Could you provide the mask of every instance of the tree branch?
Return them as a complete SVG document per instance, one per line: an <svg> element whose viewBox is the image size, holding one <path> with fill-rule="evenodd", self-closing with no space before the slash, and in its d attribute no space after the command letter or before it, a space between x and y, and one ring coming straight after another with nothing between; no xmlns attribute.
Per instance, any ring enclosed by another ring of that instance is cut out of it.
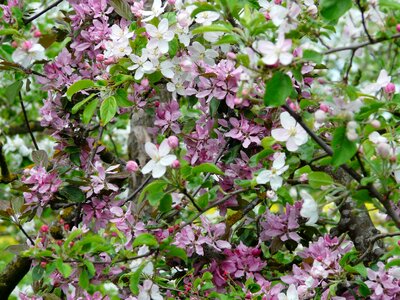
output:
<svg viewBox="0 0 400 300"><path fill-rule="evenodd" d="M323 54L329 54L344 51L350 50L355 51L361 48L371 45L390 40L400 38L400 33L387 37L383 37L369 41L358 44L347 46L330 49L325 51Z"/></svg>
<svg viewBox="0 0 400 300"><path fill-rule="evenodd" d="M28 118L26 111L25 106L23 101L21 92L19 92L19 97L22 110L26 126L31 137L33 143L36 150L39 150L39 148L34 136L30 128L30 126Z"/></svg>
<svg viewBox="0 0 400 300"><path fill-rule="evenodd" d="M25 20L24 19L24 24L26 25L33 21L48 11L55 7L62 2L64 1L62 0L58 0L43 10L31 17Z"/></svg>
<svg viewBox="0 0 400 300"><path fill-rule="evenodd" d="M18 284L29 271L32 261L31 259L27 257L17 256L12 262L8 264L4 270L0 275L0 294L2 299L7 299Z"/></svg>
<svg viewBox="0 0 400 300"><path fill-rule="evenodd" d="M20 126L11 126L7 129L6 130L6 134L9 135L26 134L32 132L40 132L45 130L45 128L41 126L39 121L32 121L24 127L19 125Z"/></svg>

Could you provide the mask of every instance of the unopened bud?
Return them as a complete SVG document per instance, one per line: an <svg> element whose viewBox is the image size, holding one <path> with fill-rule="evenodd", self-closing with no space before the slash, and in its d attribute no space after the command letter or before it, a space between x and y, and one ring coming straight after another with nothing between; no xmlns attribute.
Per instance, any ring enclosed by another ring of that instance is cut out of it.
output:
<svg viewBox="0 0 400 300"><path fill-rule="evenodd" d="M376 151L378 155L385 159L392 155L392 150L389 144L383 143L379 143L377 147L376 146Z"/></svg>
<svg viewBox="0 0 400 300"><path fill-rule="evenodd" d="M96 57L96 61L100 62L104 61L104 55L102 54L97 54Z"/></svg>
<svg viewBox="0 0 400 300"><path fill-rule="evenodd" d="M316 111L314 115L315 117L315 121L319 123L323 123L326 119L326 113L322 110L320 109Z"/></svg>
<svg viewBox="0 0 400 300"><path fill-rule="evenodd" d="M47 225L42 225L40 229L41 232L46 233L49 231L49 226Z"/></svg>
<svg viewBox="0 0 400 300"><path fill-rule="evenodd" d="M310 5L307 9L307 13L313 17L315 17L318 13L318 8L314 5Z"/></svg>
<svg viewBox="0 0 400 300"><path fill-rule="evenodd" d="M394 84L392 83L388 83L384 89L384 91L388 94L393 94L396 90L396 88Z"/></svg>
<svg viewBox="0 0 400 300"><path fill-rule="evenodd" d="M139 166L138 165L135 161L131 160L127 162L126 166L126 170L129 172L135 172L139 170Z"/></svg>
<svg viewBox="0 0 400 300"><path fill-rule="evenodd" d="M42 35L41 31L39 30L35 30L33 34L34 37L37 38L41 37Z"/></svg>
<svg viewBox="0 0 400 300"><path fill-rule="evenodd" d="M379 120L373 119L375 120L373 120L370 122L371 126L375 128L376 129L381 127L381 124Z"/></svg>
<svg viewBox="0 0 400 300"><path fill-rule="evenodd" d="M174 169L178 169L180 167L180 163L179 160L176 160L172 163L171 167Z"/></svg>
<svg viewBox="0 0 400 300"><path fill-rule="evenodd" d="M400 32L400 24L397 24L396 27L396 31L399 32Z"/></svg>
<svg viewBox="0 0 400 300"><path fill-rule="evenodd" d="M179 145L179 139L175 136L172 136L168 137L168 144L172 149L176 149Z"/></svg>

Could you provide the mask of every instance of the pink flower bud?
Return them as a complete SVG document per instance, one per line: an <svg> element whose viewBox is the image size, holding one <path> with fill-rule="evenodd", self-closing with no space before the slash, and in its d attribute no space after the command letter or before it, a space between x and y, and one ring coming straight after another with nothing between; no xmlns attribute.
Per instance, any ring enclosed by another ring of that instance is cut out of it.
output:
<svg viewBox="0 0 400 300"><path fill-rule="evenodd" d="M42 36L42 32L41 34L40 30L35 30L33 36L36 38L38 38Z"/></svg>
<svg viewBox="0 0 400 300"><path fill-rule="evenodd" d="M131 160L127 162L126 166L126 170L129 172L135 172L139 170L139 168L138 164L134 161Z"/></svg>
<svg viewBox="0 0 400 300"><path fill-rule="evenodd" d="M193 64L189 59L184 59L184 60L179 63L179 64L183 71L188 72L190 72L192 68Z"/></svg>
<svg viewBox="0 0 400 300"><path fill-rule="evenodd" d="M11 45L13 48L17 48L18 47L18 43L15 41L14 40L11 44Z"/></svg>
<svg viewBox="0 0 400 300"><path fill-rule="evenodd" d="M385 88L384 90L387 94L391 94L395 92L396 90L396 88L394 84L392 83L388 83Z"/></svg>
<svg viewBox="0 0 400 300"><path fill-rule="evenodd" d="M173 5L175 4L175 0L168 0L168 4Z"/></svg>
<svg viewBox="0 0 400 300"><path fill-rule="evenodd" d="M191 21L190 20L190 15L185 10L177 15L177 21L181 27L185 27L189 26Z"/></svg>
<svg viewBox="0 0 400 300"><path fill-rule="evenodd" d="M171 165L172 168L174 169L178 169L180 166L180 164L179 160L175 160Z"/></svg>
<svg viewBox="0 0 400 300"><path fill-rule="evenodd" d="M46 233L49 231L49 226L47 225L42 225L40 229L41 232Z"/></svg>
<svg viewBox="0 0 400 300"><path fill-rule="evenodd" d="M276 5L280 5L282 2L282 0L274 0L274 2Z"/></svg>
<svg viewBox="0 0 400 300"><path fill-rule="evenodd" d="M298 104L291 102L290 101L289 105L292 110L297 111L299 110L299 108Z"/></svg>
<svg viewBox="0 0 400 300"><path fill-rule="evenodd" d="M329 106L328 106L325 104L321 103L320 105L320 109L325 112L327 112L325 113L329 112Z"/></svg>
<svg viewBox="0 0 400 300"><path fill-rule="evenodd" d="M396 163L397 159L398 158L394 155L390 157L390 162L395 163Z"/></svg>
<svg viewBox="0 0 400 300"><path fill-rule="evenodd" d="M243 99L241 98L235 97L234 102L235 105L239 105L243 103Z"/></svg>
<svg viewBox="0 0 400 300"><path fill-rule="evenodd" d="M97 54L96 57L96 61L100 62L104 61L104 55L102 54Z"/></svg>
<svg viewBox="0 0 400 300"><path fill-rule="evenodd" d="M113 57L109 57L111 58L108 58L104 61L105 65L110 65L115 63L115 59Z"/></svg>
<svg viewBox="0 0 400 300"><path fill-rule="evenodd" d="M397 24L396 27L396 31L399 32L400 32L400 24Z"/></svg>
<svg viewBox="0 0 400 300"><path fill-rule="evenodd" d="M147 78L143 78L145 79L142 79L140 84L142 85L140 86L147 87L149 86L149 80Z"/></svg>
<svg viewBox="0 0 400 300"><path fill-rule="evenodd" d="M21 44L23 45L21 46L23 50L28 51L33 45L34 44L30 41L25 41Z"/></svg>
<svg viewBox="0 0 400 300"><path fill-rule="evenodd" d="M386 158L390 158L388 157L392 155L392 149L389 144L383 143L379 143L377 147L376 146L376 151L379 156L385 159Z"/></svg>
<svg viewBox="0 0 400 300"><path fill-rule="evenodd" d="M295 48L293 52L293 56L296 57L301 57L303 56L303 52L302 48L298 47L299 48Z"/></svg>
<svg viewBox="0 0 400 300"><path fill-rule="evenodd" d="M232 52L229 52L226 54L228 59L235 60L236 58L236 54Z"/></svg>
<svg viewBox="0 0 400 300"><path fill-rule="evenodd" d="M308 180L308 174L306 173L304 173L300 175L299 181L302 182L307 182Z"/></svg>
<svg viewBox="0 0 400 300"><path fill-rule="evenodd" d="M47 263L48 262L42 261L40 264L41 267L44 268L46 267Z"/></svg>
<svg viewBox="0 0 400 300"><path fill-rule="evenodd" d="M376 129L381 127L381 125L380 121L375 119L376 120L372 120L370 123L372 127L376 128Z"/></svg>
<svg viewBox="0 0 400 300"><path fill-rule="evenodd" d="M172 136L168 137L168 144L172 149L176 149L179 145L179 139L175 136Z"/></svg>

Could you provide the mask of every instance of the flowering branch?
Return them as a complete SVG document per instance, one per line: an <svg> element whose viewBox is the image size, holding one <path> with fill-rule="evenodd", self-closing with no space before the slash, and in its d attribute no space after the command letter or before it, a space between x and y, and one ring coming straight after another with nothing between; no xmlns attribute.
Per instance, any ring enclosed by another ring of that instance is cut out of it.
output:
<svg viewBox="0 0 400 300"><path fill-rule="evenodd" d="M297 114L288 104L282 105L288 113L297 121L310 136L325 152L331 156L333 155L333 150L317 135L304 123L300 115ZM400 228L400 217L397 215L389 201L385 199L383 195L382 196L370 182L366 187L370 194L379 200L385 208L387 213L392 219L395 223L398 228ZM363 177L354 170L344 163L343 165L339 166L354 179L360 183Z"/></svg>

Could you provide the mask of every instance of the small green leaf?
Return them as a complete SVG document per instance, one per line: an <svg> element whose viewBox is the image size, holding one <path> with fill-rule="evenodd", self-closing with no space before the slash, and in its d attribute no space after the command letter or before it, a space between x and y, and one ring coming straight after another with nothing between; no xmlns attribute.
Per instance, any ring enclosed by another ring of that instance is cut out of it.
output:
<svg viewBox="0 0 400 300"><path fill-rule="evenodd" d="M204 173L210 173L220 175L224 175L224 172L218 167L214 164L210 163L204 163L202 164L197 166L192 169L192 175L196 175L203 172Z"/></svg>
<svg viewBox="0 0 400 300"><path fill-rule="evenodd" d="M94 86L94 82L92 80L86 79L82 79L84 80L80 80L71 85L67 90L66 94L68 99L70 100L72 96L78 92Z"/></svg>
<svg viewBox="0 0 400 300"><path fill-rule="evenodd" d="M117 111L117 104L116 100L114 96L110 96L112 97L109 97L104 100L103 101L100 107L100 116L101 122L103 126L107 124L115 115Z"/></svg>
<svg viewBox="0 0 400 300"><path fill-rule="evenodd" d="M266 89L264 97L264 104L267 106L278 107L284 104L286 100L292 92L293 90L292 82L289 76L283 73L278 71L273 76L266 84Z"/></svg>
<svg viewBox="0 0 400 300"><path fill-rule="evenodd" d="M21 81L17 81L15 82L7 87L6 86L5 95L10 104L11 103L15 100L15 99L20 91L23 84L23 82Z"/></svg>
<svg viewBox="0 0 400 300"><path fill-rule="evenodd" d="M131 276L129 281L129 285L131 292L135 295L139 294L139 286L140 276L145 266L145 264L142 264Z"/></svg>
<svg viewBox="0 0 400 300"><path fill-rule="evenodd" d="M319 188L322 186L327 186L333 184L333 180L331 177L331 176L324 172L313 172L308 175L308 177L309 185L313 188Z"/></svg>
<svg viewBox="0 0 400 300"><path fill-rule="evenodd" d="M337 20L349 10L352 6L352 1L350 0L321 0L320 3L320 13L322 17L328 20L333 21Z"/></svg>
<svg viewBox="0 0 400 300"><path fill-rule="evenodd" d="M206 208L209 202L209 195L207 192L205 193L199 197L198 198L196 201L197 205L201 208L203 209Z"/></svg>
<svg viewBox="0 0 400 300"><path fill-rule="evenodd" d="M180 258L184 261L187 262L187 255L185 251L185 250L174 245L170 245L165 248L166 251L165 255L168 257L176 257Z"/></svg>
<svg viewBox="0 0 400 300"><path fill-rule="evenodd" d="M58 270L63 276L64 278L68 278L72 273L72 267L68 264L64 263L61 259L58 259L56 262L56 266Z"/></svg>
<svg viewBox="0 0 400 300"><path fill-rule="evenodd" d="M136 237L134 241L133 242L132 246L135 247L144 245L157 247L158 245L157 239L151 234L147 233L143 233Z"/></svg>
<svg viewBox="0 0 400 300"><path fill-rule="evenodd" d="M232 31L232 29L225 25L221 24L215 24L211 25L201 26L196 28L191 32L194 34L199 34L209 32L222 32L231 33Z"/></svg>
<svg viewBox="0 0 400 300"><path fill-rule="evenodd" d="M345 267L343 268L348 272L355 274L359 274L364 277L367 277L367 269L364 265L363 263L360 263L354 266L348 265L343 266Z"/></svg>
<svg viewBox="0 0 400 300"><path fill-rule="evenodd" d="M162 212L167 212L171 210L172 206L172 196L169 194L165 194L164 197L161 198L159 206L159 210Z"/></svg>
<svg viewBox="0 0 400 300"><path fill-rule="evenodd" d="M322 54L313 50L307 49L303 51L303 59L308 60L306 61L311 61L316 63L319 64L322 62L323 56Z"/></svg>
<svg viewBox="0 0 400 300"><path fill-rule="evenodd" d="M86 269L83 269L80 274L79 279L79 286L84 289L90 288L89 287L90 283L89 282L89 277L88 273Z"/></svg>
<svg viewBox="0 0 400 300"><path fill-rule="evenodd" d="M8 28L4 29L1 29L0 32L0 36L5 35L16 35L20 36L20 35L19 31L14 29Z"/></svg>
<svg viewBox="0 0 400 300"><path fill-rule="evenodd" d="M59 190L59 193L63 196L68 200L72 202L76 202L81 203L85 201L86 200L86 196L85 195L81 190L80 188L76 186L68 185Z"/></svg>
<svg viewBox="0 0 400 300"><path fill-rule="evenodd" d="M88 96L88 97L81 101L75 104L71 110L72 114L76 114L82 107L82 106L94 97L96 96L96 94L92 94Z"/></svg>
<svg viewBox="0 0 400 300"><path fill-rule="evenodd" d="M347 127L343 126L336 129L334 133L332 143L332 147L334 152L332 158L332 164L336 167L346 163L348 161L355 155L357 151L357 147L355 142L349 141L346 136L346 128Z"/></svg>
<svg viewBox="0 0 400 300"><path fill-rule="evenodd" d="M169 42L169 50L168 52L171 58L173 58L176 54L178 52L179 46L179 42L177 38L175 37L174 39Z"/></svg>
<svg viewBox="0 0 400 300"><path fill-rule="evenodd" d="M95 99L89 103L85 108L83 112L82 119L82 120L84 124L88 124L92 118L97 107L98 101L98 99Z"/></svg>
<svg viewBox="0 0 400 300"><path fill-rule="evenodd" d="M116 98L117 104L120 107L130 107L134 104L132 102L128 100L128 98L127 91L122 89L118 89L115 94L114 97Z"/></svg>
<svg viewBox="0 0 400 300"><path fill-rule="evenodd" d="M122 0L110 0L110 4L114 9L116 13L125 19L129 21L133 20L133 15L131 10L130 7L126 1Z"/></svg>

